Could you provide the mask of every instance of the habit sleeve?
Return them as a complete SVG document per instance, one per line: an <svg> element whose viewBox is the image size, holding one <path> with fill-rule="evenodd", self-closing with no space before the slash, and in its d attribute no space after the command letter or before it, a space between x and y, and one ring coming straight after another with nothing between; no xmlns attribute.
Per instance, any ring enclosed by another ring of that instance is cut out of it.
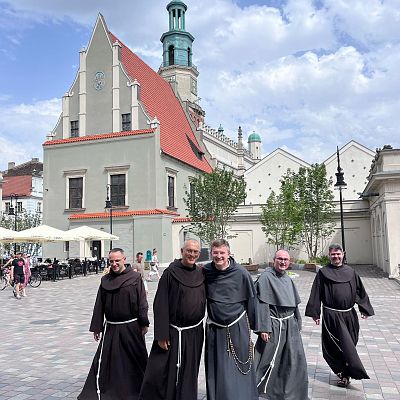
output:
<svg viewBox="0 0 400 400"><path fill-rule="evenodd" d="M251 297L247 302L247 313L249 321L250 327L253 330L257 330L259 325L258 318L258 314L257 310L258 308L257 301L256 297Z"/></svg>
<svg viewBox="0 0 400 400"><path fill-rule="evenodd" d="M319 319L320 318L321 308L320 285L321 274L319 270L316 276L313 283L309 299L306 307L305 314L306 316L311 317L315 319Z"/></svg>
<svg viewBox="0 0 400 400"><path fill-rule="evenodd" d="M92 318L89 330L90 332L99 333L103 331L104 317L104 305L101 285L98 290L96 299L93 312Z"/></svg>
<svg viewBox="0 0 400 400"><path fill-rule="evenodd" d="M154 313L154 340L169 340L169 330L170 326L169 315L169 274L165 270L160 279L154 301L153 309Z"/></svg>
<svg viewBox="0 0 400 400"><path fill-rule="evenodd" d="M270 313L270 309L269 304L265 302L260 299L260 287L257 281L256 285L257 297L258 301L257 310L257 319L258 325L256 328L256 332L259 333L268 333L272 332L272 327Z"/></svg>
<svg viewBox="0 0 400 400"><path fill-rule="evenodd" d="M149 326L150 324L148 317L148 304L146 296L146 292L144 286L143 280L139 279L137 287L137 291L138 313L138 321L139 325L143 327L145 326Z"/></svg>
<svg viewBox="0 0 400 400"><path fill-rule="evenodd" d="M372 306L370 302L368 294L366 292L362 282L361 279L357 273L356 276L356 288L357 286L356 293L356 302L358 306L360 313L364 314L365 315L370 316L374 315L374 311Z"/></svg>

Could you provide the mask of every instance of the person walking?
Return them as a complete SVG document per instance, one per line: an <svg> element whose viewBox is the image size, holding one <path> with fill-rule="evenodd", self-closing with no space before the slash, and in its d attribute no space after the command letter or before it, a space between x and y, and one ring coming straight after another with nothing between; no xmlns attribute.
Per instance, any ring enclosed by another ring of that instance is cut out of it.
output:
<svg viewBox="0 0 400 400"><path fill-rule="evenodd" d="M160 279L159 269L159 265L158 254L157 250L154 248L152 252L152 258L150 264L150 269L149 276L152 280L152 275L157 275L158 279Z"/></svg>
<svg viewBox="0 0 400 400"><path fill-rule="evenodd" d="M142 280L139 273L133 271L130 266L125 266L126 258L122 249L114 248L109 253L110 272L102 277L93 312L90 328L95 340L100 342L87 378L82 391L78 397L79 400L138 400L139 394L147 362L147 353L144 336L147 332L149 324L148 315L148 305Z"/></svg>
<svg viewBox="0 0 400 400"><path fill-rule="evenodd" d="M22 287L25 281L24 269L25 261L22 256L22 252L18 252L17 254L16 252L16 257L12 260L11 265L11 269L10 278L12 282L13 280L15 285L14 290L14 295L17 299L21 299L21 295Z"/></svg>
<svg viewBox="0 0 400 400"><path fill-rule="evenodd" d="M148 362L140 397L141 400L197 400L198 390L198 375L203 343L204 333L203 321L205 312L206 300L204 282L204 276L201 269L195 264L200 254L200 244L195 240L187 240L181 250L181 259L174 260L163 273L159 282L154 301L154 340Z"/></svg>
<svg viewBox="0 0 400 400"><path fill-rule="evenodd" d="M206 332L206 346L205 361L207 396L207 400L259 400L253 363L253 344L251 340L251 329L256 329L256 294L253 282L249 272L235 261L230 255L230 245L225 239L219 239L212 242L211 249L213 261L204 267L207 299L207 310L208 316Z"/></svg>
<svg viewBox="0 0 400 400"><path fill-rule="evenodd" d="M319 270L314 280L309 299L306 308L305 315L313 318L318 326L322 321L322 350L324 358L332 370L339 378L337 385L341 387L348 387L351 378L358 379L370 379L358 355L356 348L359 336L359 322L357 314L354 308L356 303L363 319L374 315L374 311L360 277L352 268L343 263L344 254L341 245L332 243L329 247L330 264Z"/></svg>
<svg viewBox="0 0 400 400"><path fill-rule="evenodd" d="M143 263L143 254L142 252L138 252L136 255L136 257L135 261L132 266L132 269L137 272L141 275L144 286L145 287L146 295L148 294L148 286L145 275L145 271Z"/></svg>
<svg viewBox="0 0 400 400"><path fill-rule="evenodd" d="M24 254L24 283L20 285L22 289L21 294L22 297L27 297L26 291L26 287L29 281L29 279L31 275L31 270L30 268L31 264L30 255L28 255Z"/></svg>
<svg viewBox="0 0 400 400"><path fill-rule="evenodd" d="M293 281L286 272L290 264L290 256L286 250L278 250L274 257L274 266L265 270L255 284L258 300L258 337L255 347L255 365L258 390L261 396L269 399L280 400L308 400L308 386L307 363L300 333L301 329L301 317L298 306L300 298Z"/></svg>

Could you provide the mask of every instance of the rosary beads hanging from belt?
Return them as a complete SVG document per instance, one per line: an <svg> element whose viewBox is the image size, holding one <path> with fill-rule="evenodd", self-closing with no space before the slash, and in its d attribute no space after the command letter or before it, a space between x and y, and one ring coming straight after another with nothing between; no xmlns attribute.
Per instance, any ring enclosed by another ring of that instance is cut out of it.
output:
<svg viewBox="0 0 400 400"><path fill-rule="evenodd" d="M240 373L247 375L250 371L252 366L253 360L253 344L251 340L251 333L250 326L247 314L246 315L246 319L248 331L249 347L248 355L248 359L244 362L239 359L236 353L231 336L229 327L226 327L227 352L232 355L236 366ZM241 369L248 364L248 370Z"/></svg>

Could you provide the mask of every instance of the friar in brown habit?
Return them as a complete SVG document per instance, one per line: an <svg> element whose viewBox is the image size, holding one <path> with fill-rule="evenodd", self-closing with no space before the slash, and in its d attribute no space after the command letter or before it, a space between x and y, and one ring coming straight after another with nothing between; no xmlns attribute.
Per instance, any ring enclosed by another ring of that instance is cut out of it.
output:
<svg viewBox="0 0 400 400"><path fill-rule="evenodd" d="M126 258L122 249L116 248L109 252L110 272L102 277L95 304L90 329L96 341L101 340L83 389L77 399L81 400L138 400L147 361L147 352L144 337L149 325L148 315L148 305L141 275L125 265Z"/></svg>
<svg viewBox="0 0 400 400"><path fill-rule="evenodd" d="M205 312L206 299L203 272L195 263L200 253L200 247L198 242L194 240L187 240L181 250L182 259L173 261L163 273L159 282L154 302L154 340L149 358L140 396L140 400L197 400L198 374L204 335L203 320Z"/></svg>
<svg viewBox="0 0 400 400"><path fill-rule="evenodd" d="M332 244L329 248L330 263L318 271L313 284L306 310L305 315L313 318L318 326L322 320L322 350L324 358L332 370L339 378L337 385L341 387L347 387L351 378L358 379L370 379L358 355L356 348L359 336L359 321L354 307L357 303L362 319L375 314L360 277L353 269L343 263L344 252L339 244ZM322 304L322 316L321 313L321 302Z"/></svg>

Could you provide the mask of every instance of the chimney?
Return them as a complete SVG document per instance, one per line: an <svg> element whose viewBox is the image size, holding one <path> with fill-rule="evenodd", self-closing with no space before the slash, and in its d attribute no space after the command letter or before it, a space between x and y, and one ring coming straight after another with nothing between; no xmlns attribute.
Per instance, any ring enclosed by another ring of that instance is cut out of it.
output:
<svg viewBox="0 0 400 400"><path fill-rule="evenodd" d="M13 169L15 166L15 162L8 162L8 170Z"/></svg>

